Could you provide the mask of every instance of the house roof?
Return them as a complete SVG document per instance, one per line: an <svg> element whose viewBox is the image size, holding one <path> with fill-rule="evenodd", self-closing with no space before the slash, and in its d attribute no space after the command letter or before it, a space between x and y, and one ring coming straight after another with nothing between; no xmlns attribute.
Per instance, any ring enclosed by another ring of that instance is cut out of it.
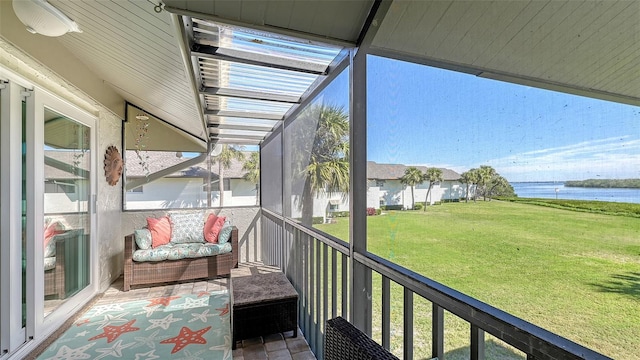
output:
<svg viewBox="0 0 640 360"><path fill-rule="evenodd" d="M183 157L179 157L173 152L163 152L147 151L140 153L147 165L150 174L179 164L189 159ZM144 177L147 173L143 167L135 151L130 150L125 152L126 170L127 177ZM204 161L176 172L167 177L195 177L202 178L208 175L208 169L207 160ZM224 178L242 178L248 172L243 170L244 162L236 160L232 160L231 167L224 170ZM219 167L217 163L211 166L211 175L213 179L218 179ZM250 153L245 152L245 157L248 157Z"/></svg>
<svg viewBox="0 0 640 360"><path fill-rule="evenodd" d="M409 166L401 164L379 164L372 161L367 161L367 179L392 180L400 179L404 175L405 171ZM442 172L443 176L443 180L454 181L460 179L460 174L452 170L444 168L439 168ZM414 166L424 173L429 167L422 166Z"/></svg>

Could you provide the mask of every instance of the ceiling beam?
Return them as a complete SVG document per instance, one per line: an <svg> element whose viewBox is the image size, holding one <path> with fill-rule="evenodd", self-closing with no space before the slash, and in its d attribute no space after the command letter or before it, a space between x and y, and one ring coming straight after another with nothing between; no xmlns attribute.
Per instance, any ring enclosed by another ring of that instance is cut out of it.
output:
<svg viewBox="0 0 640 360"><path fill-rule="evenodd" d="M288 59L264 54L255 54L247 52L221 48L199 44L193 44L191 48L192 55L204 58L226 61L273 68L297 72L308 73L316 75L327 75L327 67L323 65L300 61L292 61Z"/></svg>
<svg viewBox="0 0 640 360"><path fill-rule="evenodd" d="M255 140L259 141L263 140L266 136L255 136L247 135L227 134L211 134L211 137L214 138L221 140L224 139L232 139L251 140Z"/></svg>
<svg viewBox="0 0 640 360"><path fill-rule="evenodd" d="M194 101L202 126L206 131L207 123L203 111L203 104L199 92L199 83L196 79L197 73L194 69L192 56L189 52L189 42L188 35L181 17L171 13L171 21L174 28L179 39L178 44L182 61L187 75L189 84L192 90Z"/></svg>
<svg viewBox="0 0 640 360"><path fill-rule="evenodd" d="M271 101L290 103L300 103L300 97L298 96L282 94L270 93L255 91L231 89L215 87L205 87L200 90L200 93L204 95L209 95L229 97L234 97L248 99Z"/></svg>
<svg viewBox="0 0 640 360"><path fill-rule="evenodd" d="M217 142L219 144L241 145L260 145L263 139L259 140L251 140L231 139L218 139Z"/></svg>
<svg viewBox="0 0 640 360"><path fill-rule="evenodd" d="M273 130L273 126L265 126L247 125L231 124L209 123L208 126L211 129L232 130L253 131L270 132Z"/></svg>
<svg viewBox="0 0 640 360"><path fill-rule="evenodd" d="M266 113L262 113L246 111L236 111L214 110L206 110L205 115L217 116L246 118L282 121L283 117L282 115Z"/></svg>

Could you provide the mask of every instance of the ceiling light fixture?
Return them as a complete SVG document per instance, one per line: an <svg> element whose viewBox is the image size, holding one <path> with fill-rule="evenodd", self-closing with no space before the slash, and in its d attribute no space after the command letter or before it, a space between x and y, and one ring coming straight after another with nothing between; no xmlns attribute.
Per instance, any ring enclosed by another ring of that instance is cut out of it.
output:
<svg viewBox="0 0 640 360"><path fill-rule="evenodd" d="M81 33L82 31L76 23L59 10L45 0L14 0L12 2L14 11L19 20L25 25L30 33L43 35L53 37L61 36L69 32L77 32Z"/></svg>
<svg viewBox="0 0 640 360"><path fill-rule="evenodd" d="M134 117L138 120L145 121L143 120L148 120L149 118L150 117L145 114L141 114L143 113L137 115Z"/></svg>

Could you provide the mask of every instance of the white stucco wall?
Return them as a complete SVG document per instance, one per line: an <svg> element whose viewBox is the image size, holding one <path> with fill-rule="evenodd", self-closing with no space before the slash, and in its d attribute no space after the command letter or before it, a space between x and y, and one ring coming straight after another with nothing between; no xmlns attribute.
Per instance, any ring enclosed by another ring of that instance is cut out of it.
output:
<svg viewBox="0 0 640 360"><path fill-rule="evenodd" d="M385 205L402 205L406 208L412 207L411 194L411 187L403 185L399 180L385 180L383 183L373 180L368 181L369 186L367 196L367 207L380 208L380 200L383 200ZM430 205L438 201L451 200L464 198L466 190L466 186L457 181L444 181L433 186L429 195ZM414 186L414 202L425 202L428 189L428 182Z"/></svg>
<svg viewBox="0 0 640 360"><path fill-rule="evenodd" d="M122 180L113 186L109 185L103 176L98 176L96 207L97 211L97 242L99 257L100 290L105 291L111 283L119 277L123 269L124 242L120 236L122 199ZM120 150L122 126L122 119L109 111L100 111L98 125L98 142L99 160L103 159L104 153L109 146L115 146ZM98 169L102 170L102 163L98 163ZM103 174L103 170L98 173Z"/></svg>

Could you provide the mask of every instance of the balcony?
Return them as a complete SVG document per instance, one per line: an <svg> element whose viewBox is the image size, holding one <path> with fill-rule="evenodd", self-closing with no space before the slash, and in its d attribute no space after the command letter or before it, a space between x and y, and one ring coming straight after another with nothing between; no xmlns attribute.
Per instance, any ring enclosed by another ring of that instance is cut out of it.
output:
<svg viewBox="0 0 640 360"><path fill-rule="evenodd" d="M398 130L429 134L424 128L416 129L400 111L411 107L430 114L419 94L429 89L431 100L444 96L438 76L422 82L416 72L402 73L394 66L427 67L470 77L639 106L638 79L637 3L626 1L578 3L562 1L479 2L467 1L243 1L69 1L49 0L83 30L54 38L28 33L8 1L0 2L0 97L2 182L0 280L6 290L0 297L0 359L20 358L59 327L67 314L77 310L93 296L105 291L122 272L122 239L151 215L162 215L175 205L181 211L206 210L235 216L242 231L241 262L274 264L284 271L300 295L298 323L315 357L323 359L324 322L340 315L403 358L447 358L462 354L478 360L487 356L488 343L498 343L521 359L607 359L602 355L441 284L368 251L365 209L405 197L409 191L379 191L369 198L363 189L388 187L392 178L368 176L373 151L392 153L409 143ZM76 216L69 226L82 231L73 247L79 269L75 284L46 308L55 289L45 289L41 228L48 216L72 213L65 205L74 205ZM258 188L244 186L241 196L234 195L234 181L245 177L239 172L213 171L212 156L225 146L252 146L261 166ZM312 150L335 132L318 128L320 115L335 115L342 129L329 152L343 176L320 185L312 184L310 161ZM478 116L469 126L429 117L423 123L440 127L435 139L469 132L474 139L491 138L481 129L485 119ZM116 147L125 155L125 176L103 180L103 150ZM339 212L348 213L349 235L339 239L312 228L313 220L328 222ZM445 349L450 316L465 324L470 346L462 349ZM472 107L484 92L472 87L455 91L455 97L468 90L468 102L452 106L451 113ZM515 127L537 124L542 128L564 121L522 118L504 122ZM140 152L162 151L166 162L146 164ZM312 196L323 197L327 209L299 206ZM460 188L442 186L438 196L460 197ZM191 181L168 190L153 186L179 182L177 172ZM394 139L395 143L372 146L372 134ZM400 89L399 74L423 87ZM430 334L415 333L414 323L430 323ZM618 129L638 122L630 114L626 123L615 117ZM415 163L440 163L441 157L415 159ZM402 294L402 307L392 305L393 295ZM392 323L393 314L400 313L402 324ZM610 129L613 116L597 129ZM400 100L411 95L412 102L402 106ZM155 194L152 207L144 192ZM429 197L431 187L418 190ZM60 148L59 158L48 152ZM610 139L628 139L625 134Z"/></svg>

